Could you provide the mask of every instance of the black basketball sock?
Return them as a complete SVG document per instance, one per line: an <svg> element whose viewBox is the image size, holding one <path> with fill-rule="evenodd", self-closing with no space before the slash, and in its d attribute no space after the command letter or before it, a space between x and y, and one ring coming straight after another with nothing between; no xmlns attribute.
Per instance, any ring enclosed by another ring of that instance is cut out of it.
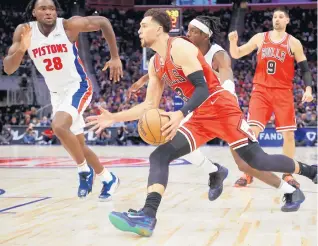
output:
<svg viewBox="0 0 318 246"><path fill-rule="evenodd" d="M152 192L148 194L146 200L143 210L146 215L150 217L155 218L156 216L157 211L161 201L162 196L158 193L156 192Z"/></svg>
<svg viewBox="0 0 318 246"><path fill-rule="evenodd" d="M312 166L302 163L298 161L300 169L300 170L298 174L304 176L309 177L307 178L313 179L317 174L317 168L316 166Z"/></svg>

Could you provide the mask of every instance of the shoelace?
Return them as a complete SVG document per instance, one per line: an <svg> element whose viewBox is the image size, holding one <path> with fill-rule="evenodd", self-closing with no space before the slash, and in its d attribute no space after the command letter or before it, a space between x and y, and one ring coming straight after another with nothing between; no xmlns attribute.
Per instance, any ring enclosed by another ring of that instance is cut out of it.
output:
<svg viewBox="0 0 318 246"><path fill-rule="evenodd" d="M107 185L103 185L101 192L101 194L104 194L105 190L107 194L108 191L107 188Z"/></svg>
<svg viewBox="0 0 318 246"><path fill-rule="evenodd" d="M85 181L88 182L88 175L80 174L80 179L81 181Z"/></svg>

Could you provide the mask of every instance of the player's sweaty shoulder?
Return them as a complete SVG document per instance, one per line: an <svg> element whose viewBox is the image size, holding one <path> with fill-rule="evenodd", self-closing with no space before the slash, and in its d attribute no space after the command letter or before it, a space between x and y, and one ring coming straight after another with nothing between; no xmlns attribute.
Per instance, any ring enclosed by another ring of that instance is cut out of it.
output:
<svg viewBox="0 0 318 246"><path fill-rule="evenodd" d="M289 44L289 45L291 49L296 48L300 46L302 46L301 41L294 37L295 36L290 35Z"/></svg>
<svg viewBox="0 0 318 246"><path fill-rule="evenodd" d="M195 45L188 41L182 38L175 38L171 44L171 55L173 59L174 63L178 65L183 63L185 59L189 59L189 58L194 56L195 58L198 54L198 49Z"/></svg>
<svg viewBox="0 0 318 246"><path fill-rule="evenodd" d="M252 38L254 44L259 48L260 48L264 40L265 36L265 32L263 32L255 34Z"/></svg>

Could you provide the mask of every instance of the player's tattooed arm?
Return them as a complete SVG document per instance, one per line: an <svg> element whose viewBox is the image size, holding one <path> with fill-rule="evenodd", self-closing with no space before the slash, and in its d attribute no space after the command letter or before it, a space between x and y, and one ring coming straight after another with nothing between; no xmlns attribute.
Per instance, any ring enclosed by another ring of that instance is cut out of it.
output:
<svg viewBox="0 0 318 246"><path fill-rule="evenodd" d="M312 77L308 64L307 59L304 53L303 47L301 43L297 38L291 37L289 41L289 44L292 54L294 54L295 59L298 65L301 70L302 78L304 82L306 87L304 95L303 94L302 102L310 102L313 100L312 91Z"/></svg>
<svg viewBox="0 0 318 246"><path fill-rule="evenodd" d="M103 70L104 72L109 66L110 70L110 77L111 81L114 77L115 82L119 81L123 75L122 64L119 56L117 47L115 34L113 30L112 26L110 22L107 18L100 16L86 16L88 17L73 16L72 18L68 19L63 22L64 27L67 32L69 38L73 43L77 40L79 33L84 32L90 32L97 31L101 30L106 41L109 47L111 56L111 60L107 62Z"/></svg>
<svg viewBox="0 0 318 246"><path fill-rule="evenodd" d="M264 36L264 34L263 33L259 33L255 35L245 44L239 47L238 46L237 44L238 40L238 36L237 31L232 31L234 32L230 32L228 36L230 44L230 52L231 56L235 59L238 59L249 54L259 47L263 40Z"/></svg>
<svg viewBox="0 0 318 246"><path fill-rule="evenodd" d="M8 54L5 58L3 62L4 66L4 71L9 75L10 75L16 71L19 67L27 49L30 47L32 31L31 27L27 24L22 24L18 25L14 33L13 39L13 43L9 49Z"/></svg>

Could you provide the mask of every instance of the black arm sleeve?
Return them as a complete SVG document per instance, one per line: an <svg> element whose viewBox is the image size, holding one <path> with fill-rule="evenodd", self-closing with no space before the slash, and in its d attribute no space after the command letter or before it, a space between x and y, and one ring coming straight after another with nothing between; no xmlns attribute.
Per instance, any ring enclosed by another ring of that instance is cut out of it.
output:
<svg viewBox="0 0 318 246"><path fill-rule="evenodd" d="M298 63L299 68L300 67L302 75L302 78L307 88L307 86L312 86L312 78L308 64L307 60L305 60L303 61Z"/></svg>
<svg viewBox="0 0 318 246"><path fill-rule="evenodd" d="M194 110L204 102L209 96L209 92L206 81L205 82L204 74L202 70L191 73L187 77L191 83L195 86L195 89L192 95L192 96L186 104L180 109L184 116L185 116Z"/></svg>

